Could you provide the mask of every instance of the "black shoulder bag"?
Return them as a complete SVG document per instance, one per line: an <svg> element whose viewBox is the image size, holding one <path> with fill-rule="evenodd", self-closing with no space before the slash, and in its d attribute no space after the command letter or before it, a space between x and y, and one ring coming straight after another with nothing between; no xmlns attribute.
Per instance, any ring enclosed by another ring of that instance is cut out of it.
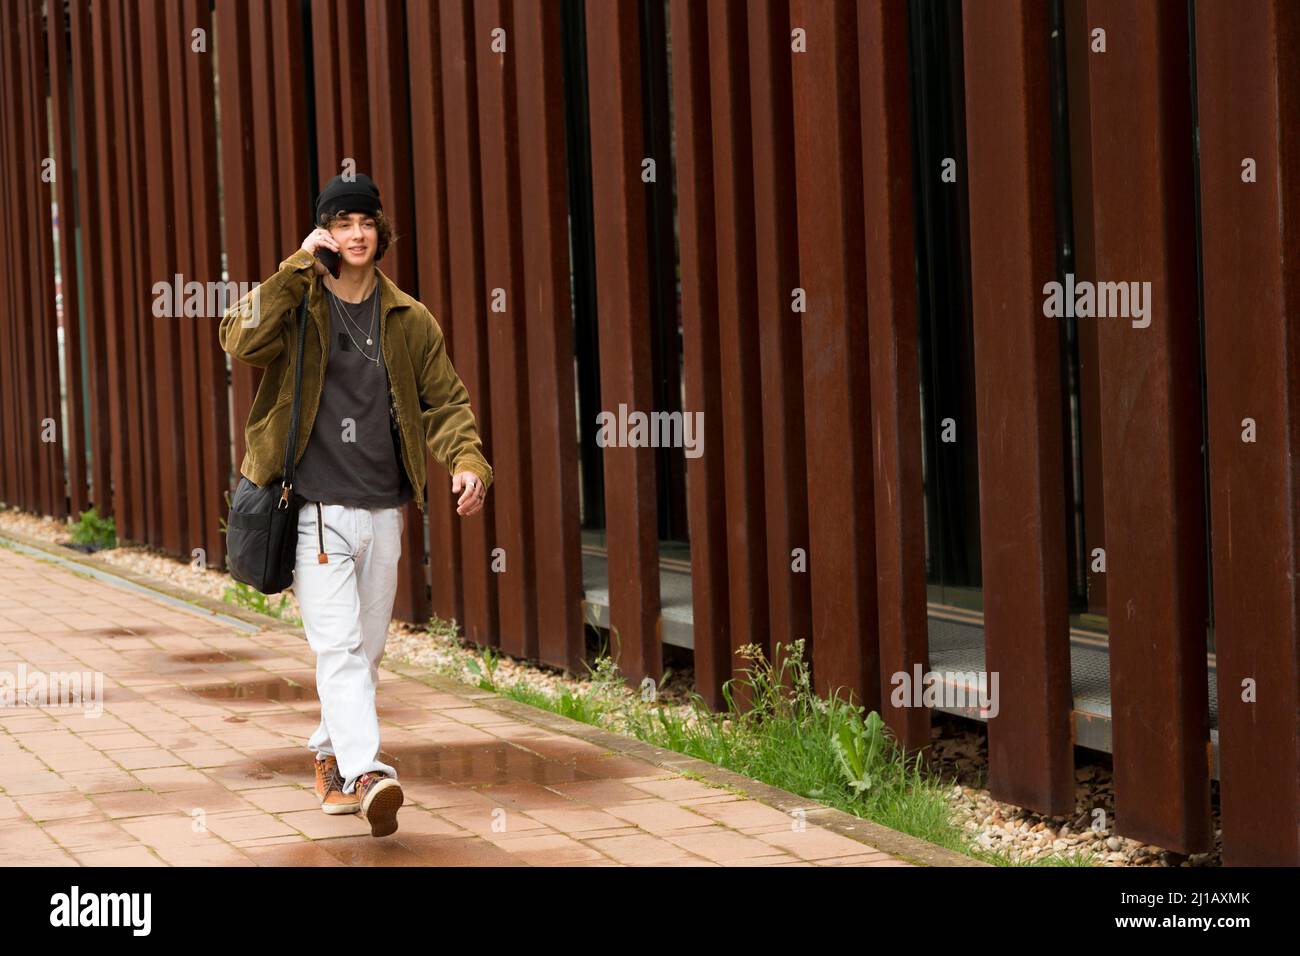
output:
<svg viewBox="0 0 1300 956"><path fill-rule="evenodd" d="M232 497L227 524L227 563L232 578L268 595L281 592L292 584L296 555L298 515L304 499L293 491L296 443L300 421L301 382L307 321L307 296L303 297L298 310L297 361L295 366L292 408L282 479L259 486L242 474Z"/></svg>

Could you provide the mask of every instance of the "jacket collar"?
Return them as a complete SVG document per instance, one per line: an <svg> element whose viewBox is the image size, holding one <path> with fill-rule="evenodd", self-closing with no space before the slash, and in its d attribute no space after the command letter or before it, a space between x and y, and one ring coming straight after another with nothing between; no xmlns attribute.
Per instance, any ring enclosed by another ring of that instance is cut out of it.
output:
<svg viewBox="0 0 1300 956"><path fill-rule="evenodd" d="M382 315L386 316L392 310L398 308L413 308L416 304L415 300L405 293L388 277L376 265L376 269L380 290L380 301Z"/></svg>
<svg viewBox="0 0 1300 956"><path fill-rule="evenodd" d="M404 292L376 266L377 279L379 287L381 323L393 309L413 308L417 301ZM328 329L328 314L325 307L324 297L325 287L323 277L316 275L313 287L309 292L308 302L310 311L321 319L317 322L323 339Z"/></svg>

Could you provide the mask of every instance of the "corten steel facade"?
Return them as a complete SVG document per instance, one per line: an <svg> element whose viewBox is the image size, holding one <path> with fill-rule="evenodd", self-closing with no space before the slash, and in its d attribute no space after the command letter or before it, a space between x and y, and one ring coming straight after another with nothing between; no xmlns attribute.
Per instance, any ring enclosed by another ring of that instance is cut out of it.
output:
<svg viewBox="0 0 1300 956"><path fill-rule="evenodd" d="M932 3L835 0L251 0L12 0L0 22L0 183L8 224L0 233L0 496L7 505L63 517L96 504L125 539L221 564L224 493L232 487L258 371L228 360L216 341L220 315L156 316L154 283L261 280L303 240L317 186L350 160L378 181L400 237L381 266L434 311L476 410L497 480L484 515L461 522L431 460L428 521L408 520L396 616L455 618L474 642L579 671L592 566L601 571L623 673L633 683L662 674L668 568L688 575L697 689L716 707L741 645L807 640L818 693L850 691L912 748L929 741L930 711L890 706L894 675L931 664L936 619L981 627L984 668L1001 676L1000 712L987 723L992 795L1048 813L1073 813L1077 695L1070 665L1075 636L1088 634L1107 656L1118 832L1185 853L1211 847L1211 787L1219 786L1224 862L1300 864L1300 351L1293 313L1300 310L1300 5L1282 0L938 0ZM703 451L596 445L595 414L618 407L703 413ZM1151 282L1147 327L1119 318L1045 318L1044 285L1070 273L1080 281Z"/></svg>

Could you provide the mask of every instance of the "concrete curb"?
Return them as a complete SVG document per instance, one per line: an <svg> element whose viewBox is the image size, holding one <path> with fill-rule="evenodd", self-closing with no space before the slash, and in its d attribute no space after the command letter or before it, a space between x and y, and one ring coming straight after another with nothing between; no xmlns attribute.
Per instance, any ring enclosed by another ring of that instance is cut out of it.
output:
<svg viewBox="0 0 1300 956"><path fill-rule="evenodd" d="M696 758L656 747L640 740L615 733L455 681L439 673L403 663L389 663L384 668L515 719L586 741L615 753L644 761L654 766L696 777L710 784L742 793L745 797L786 813L802 809L808 820L829 831L919 866L966 867L990 867L987 863L972 858L753 779ZM0 532L0 544L7 539L73 564L78 564L205 611L269 629L306 636L300 627L239 608L114 565L97 557L67 549L53 549L48 542L6 529Z"/></svg>

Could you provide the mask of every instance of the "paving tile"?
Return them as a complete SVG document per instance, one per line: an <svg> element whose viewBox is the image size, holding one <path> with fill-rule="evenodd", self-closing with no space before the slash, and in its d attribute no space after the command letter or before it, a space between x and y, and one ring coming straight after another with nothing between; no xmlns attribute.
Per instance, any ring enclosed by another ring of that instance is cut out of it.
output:
<svg viewBox="0 0 1300 956"><path fill-rule="evenodd" d="M26 867L74 867L80 865L78 858L68 851L52 843L46 848L27 851L20 859L9 859L5 862Z"/></svg>
<svg viewBox="0 0 1300 956"><path fill-rule="evenodd" d="M272 814L261 811L224 811L206 814L206 825L209 831L229 842L244 840L291 835L296 830Z"/></svg>
<svg viewBox="0 0 1300 956"><path fill-rule="evenodd" d="M321 844L300 841L298 842L239 847L240 851L258 866L294 867L342 867L346 865L337 857L327 852Z"/></svg>
<svg viewBox="0 0 1300 956"><path fill-rule="evenodd" d="M139 749L117 750L111 752L112 757L122 768L133 771L144 769L185 766L185 761L159 746Z"/></svg>
<svg viewBox="0 0 1300 956"><path fill-rule="evenodd" d="M65 751L46 754L42 752L41 759L50 769L60 773L85 770L109 770L118 766L113 760L101 753L93 750L88 749L84 751Z"/></svg>
<svg viewBox="0 0 1300 956"><path fill-rule="evenodd" d="M275 817L284 825L312 840L320 840L340 837L369 836L369 826L358 813L344 814L326 814L318 806L310 809L281 813ZM404 827L406 814L399 811L399 825Z"/></svg>
<svg viewBox="0 0 1300 956"><path fill-rule="evenodd" d="M144 768L133 770L134 776L151 789L158 792L165 792L198 788L207 785L211 780L201 770L186 766L169 766Z"/></svg>
<svg viewBox="0 0 1300 956"><path fill-rule="evenodd" d="M664 800L657 800L646 803L626 803L609 806L605 812L622 820L627 821L648 832L661 835L686 829L716 828L717 824L708 818Z"/></svg>
<svg viewBox="0 0 1300 956"><path fill-rule="evenodd" d="M720 826L704 832L667 835L664 839L683 850L712 861L723 862L778 856L790 856L793 860L798 858L789 854L774 853L774 848L755 837L746 836Z"/></svg>
<svg viewBox="0 0 1300 956"><path fill-rule="evenodd" d="M123 791L94 795L93 802L103 814L112 819L148 816L169 812L174 809L159 794L149 791Z"/></svg>
<svg viewBox="0 0 1300 956"><path fill-rule="evenodd" d="M6 773L3 785L5 792L12 796L55 793L77 789L74 785L59 774L52 771L23 771L15 773Z"/></svg>
<svg viewBox="0 0 1300 956"><path fill-rule="evenodd" d="M218 837L208 831L205 826L206 815L193 816L189 813L174 812L117 821L119 826L142 843L153 846L170 845L204 845L215 842L222 842Z"/></svg>
<svg viewBox="0 0 1300 956"><path fill-rule="evenodd" d="M625 821L607 812L593 808L576 807L574 808L542 808L526 811L529 816L559 831L571 834L579 834L583 832L621 827L625 825Z"/></svg>
<svg viewBox="0 0 1300 956"><path fill-rule="evenodd" d="M320 808L320 801L315 792L296 787L272 787L246 791L244 798L249 803L265 811L282 814L290 811L311 810L324 815Z"/></svg>
<svg viewBox="0 0 1300 956"><path fill-rule="evenodd" d="M30 820L41 823L90 817L98 818L103 816L102 809L80 791L73 790L61 792L30 795L15 795L13 800L18 809Z"/></svg>
<svg viewBox="0 0 1300 956"><path fill-rule="evenodd" d="M106 818L98 820L55 821L44 826L46 834L60 846L73 852L84 849L110 849L126 846L134 845L138 842L136 838L119 827L117 823Z"/></svg>
<svg viewBox="0 0 1300 956"><path fill-rule="evenodd" d="M153 851L164 861L173 866L253 866L253 859L242 849L223 843L219 844L186 845L153 847Z"/></svg>
<svg viewBox="0 0 1300 956"><path fill-rule="evenodd" d="M598 850L562 834L550 833L534 836L522 836L496 844L521 862L535 866L548 866L569 865L579 862L608 860Z"/></svg>
<svg viewBox="0 0 1300 956"><path fill-rule="evenodd" d="M251 810L256 808L249 798L258 791L254 790L238 792L230 790L213 783L209 783L202 787L181 790L167 791L158 794L159 798L170 810L191 814L197 809L208 813L235 810Z"/></svg>
<svg viewBox="0 0 1300 956"><path fill-rule="evenodd" d="M785 830L757 834L757 838L804 860L815 860L855 853L862 853L863 845L840 835L809 825L802 830Z"/></svg>
<svg viewBox="0 0 1300 956"><path fill-rule="evenodd" d="M142 788L143 784L132 774L119 768L66 772L62 773L62 777L74 788L84 793L98 793L137 790Z"/></svg>
<svg viewBox="0 0 1300 956"><path fill-rule="evenodd" d="M125 867L166 866L166 863L143 846L131 846L107 849L77 851L73 854L82 865L90 867Z"/></svg>
<svg viewBox="0 0 1300 956"><path fill-rule="evenodd" d="M682 849L667 841L648 834L637 834L633 835L599 838L584 841L590 846L617 861L630 865L642 865L682 859L684 855Z"/></svg>
<svg viewBox="0 0 1300 956"><path fill-rule="evenodd" d="M55 840L40 826L25 819L19 823L8 822L0 827L0 847L4 848L6 859L20 866L28 853L57 846Z"/></svg>

